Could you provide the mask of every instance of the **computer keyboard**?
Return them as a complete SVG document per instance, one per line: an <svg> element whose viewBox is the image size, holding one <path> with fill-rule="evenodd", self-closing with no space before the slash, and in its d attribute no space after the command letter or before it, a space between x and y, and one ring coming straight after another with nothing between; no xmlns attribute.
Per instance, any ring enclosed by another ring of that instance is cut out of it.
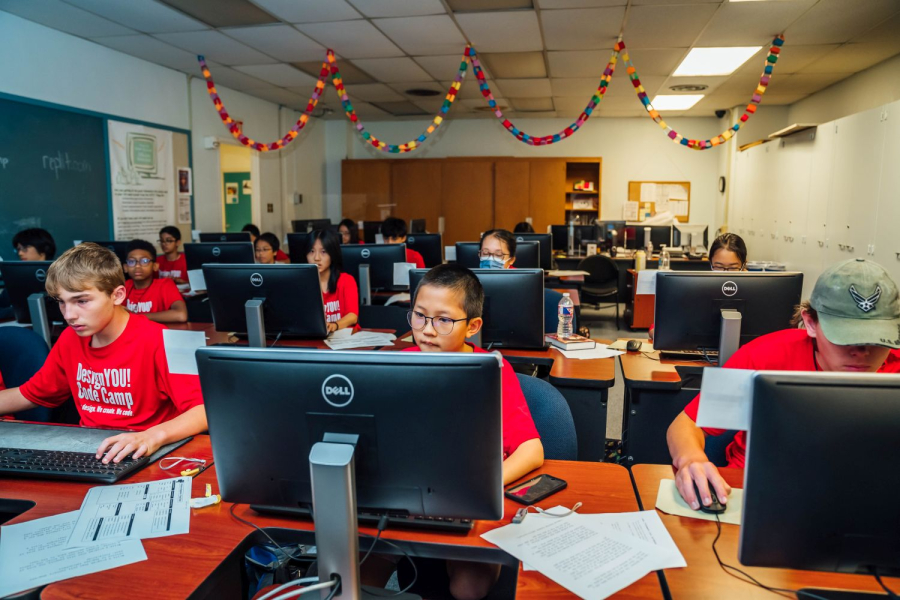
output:
<svg viewBox="0 0 900 600"><path fill-rule="evenodd" d="M118 463L104 464L96 458L94 453L22 449L18 448L0 448L0 475L52 479L58 479L104 483L114 483L126 477L145 466L151 457L145 456L136 460L129 457Z"/></svg>
<svg viewBox="0 0 900 600"><path fill-rule="evenodd" d="M389 515L387 529L418 529L460 533L467 533L473 528L473 521L469 519L464 519L445 517L415 516L400 515ZM261 513L298 518L311 519L311 515L309 509L260 505L250 505L251 509ZM360 526L368 526L373 527L377 526L382 516L381 514L359 511L358 516L358 522Z"/></svg>
<svg viewBox="0 0 900 600"><path fill-rule="evenodd" d="M661 358L677 359L684 360L708 360L714 363L718 361L718 351L714 350L701 351L699 350L681 350L675 351L661 350L660 353Z"/></svg>

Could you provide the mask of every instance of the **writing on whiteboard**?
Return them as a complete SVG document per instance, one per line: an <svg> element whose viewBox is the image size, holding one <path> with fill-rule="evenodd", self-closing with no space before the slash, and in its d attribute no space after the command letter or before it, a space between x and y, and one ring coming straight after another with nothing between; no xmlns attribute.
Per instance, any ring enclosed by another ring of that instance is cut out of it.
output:
<svg viewBox="0 0 900 600"><path fill-rule="evenodd" d="M68 152L64 153L58 150L57 156L53 156L43 155L42 160L43 168L54 172L56 179L59 179L59 175L60 171L71 171L80 173L89 172L92 170L89 162L85 160L80 161L70 158Z"/></svg>

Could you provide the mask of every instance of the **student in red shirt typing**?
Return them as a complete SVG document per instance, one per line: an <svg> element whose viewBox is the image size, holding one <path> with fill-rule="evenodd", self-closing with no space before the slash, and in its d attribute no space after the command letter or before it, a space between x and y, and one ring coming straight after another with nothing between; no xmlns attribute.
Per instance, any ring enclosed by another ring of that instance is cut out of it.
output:
<svg viewBox="0 0 900 600"><path fill-rule="evenodd" d="M852 259L832 266L818 278L810 299L797 307L794 322L804 328L785 330L762 336L740 348L723 367L728 368L759 370L871 372L900 373L900 298L897 286L885 269L876 263L862 259ZM704 453L705 437L723 435L724 430L697 427L696 420L701 398L698 394L670 426L667 435L670 453L677 470L676 485L686 502L695 509L712 502L708 495L697 500L693 487L695 482L702 494L712 484L720 501L725 504L730 488ZM744 468L747 433L740 430L726 450L729 467Z"/></svg>
<svg viewBox="0 0 900 600"><path fill-rule="evenodd" d="M70 395L74 398L83 426L131 429L135 431L109 437L100 444L96 457L117 462L130 455L136 458L155 452L160 446L206 431L207 423L198 376L169 374L162 333L165 327L125 310L125 283L121 264L111 251L93 243L84 243L65 252L48 270L46 281L47 293L58 299L63 316L68 324L39 372L21 387L0 391L0 414L20 412L39 406L60 406Z"/></svg>
<svg viewBox="0 0 900 600"><path fill-rule="evenodd" d="M340 329L354 326L358 323L359 305L359 293L357 283L351 275L343 272L342 252L340 246L340 235L329 229L312 231L307 249L307 263L317 265L323 298L328 334Z"/></svg>
<svg viewBox="0 0 900 600"><path fill-rule="evenodd" d="M184 254L178 251L178 246L181 240L181 232L177 227L171 226L166 226L161 229L159 233L159 241L163 254L157 257L158 269L158 277L173 279L176 284L183 284L188 282L186 260Z"/></svg>
<svg viewBox="0 0 900 600"><path fill-rule="evenodd" d="M381 232L386 243L393 244L407 243L407 227L405 221L391 217L384 220L381 226ZM424 260L421 254L414 250L407 248L406 253L407 262L416 264L416 268L425 268Z"/></svg>
<svg viewBox="0 0 900 600"><path fill-rule="evenodd" d="M156 260L155 246L144 240L135 239L129 243L125 269L130 278L125 284L126 310L136 314L144 314L152 321L163 323L187 322L187 311L186 304L173 280L168 278L154 278L154 274L159 268L159 264Z"/></svg>

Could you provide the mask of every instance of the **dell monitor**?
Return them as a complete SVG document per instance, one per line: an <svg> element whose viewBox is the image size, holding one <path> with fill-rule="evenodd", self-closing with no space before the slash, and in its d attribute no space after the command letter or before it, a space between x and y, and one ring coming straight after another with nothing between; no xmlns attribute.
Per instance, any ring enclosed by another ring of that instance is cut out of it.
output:
<svg viewBox="0 0 900 600"><path fill-rule="evenodd" d="M376 236L380 235L381 229L382 221L364 221L362 230L360 233L362 241L367 244L375 244L377 240Z"/></svg>
<svg viewBox="0 0 900 600"><path fill-rule="evenodd" d="M254 245L248 242L194 243L184 243L184 252L188 271L199 269L205 264L219 263L224 264L251 264L255 262Z"/></svg>
<svg viewBox="0 0 900 600"><path fill-rule="evenodd" d="M86 240L83 242L92 242L108 249L114 253L122 264L124 266L126 262L128 253L128 247L131 241L96 241Z"/></svg>
<svg viewBox="0 0 900 600"><path fill-rule="evenodd" d="M217 331L247 334L252 345L265 345L265 336L285 336L323 339L327 334L324 307L317 266L313 265L281 264L268 265L204 264L203 269L213 321ZM263 326L258 325L260 316Z"/></svg>
<svg viewBox="0 0 900 600"><path fill-rule="evenodd" d="M525 242L537 242L539 245L539 264L535 266L545 270L551 270L553 262L552 233L514 233L518 248ZM519 253L517 249L517 256L516 267L527 267L531 268L531 265L521 264L519 260Z"/></svg>
<svg viewBox="0 0 900 600"><path fill-rule="evenodd" d="M439 265L443 263L443 253L442 236L438 233L412 233L408 235L406 242L407 247L418 252L422 255L425 266L429 268Z"/></svg>
<svg viewBox="0 0 900 600"><path fill-rule="evenodd" d="M543 349L545 345L544 340L544 284L543 271L539 269L472 269L484 288L485 299L482 317L484 322L481 332L481 345L485 348L528 349ZM412 269L410 273L410 289L413 293L427 271L423 269Z"/></svg>
<svg viewBox="0 0 900 600"><path fill-rule="evenodd" d="M596 242L598 237L597 228L593 225L573 225L574 238L572 247L576 253L580 252L582 246L588 243ZM551 225L551 229L553 248L555 250L568 252L569 248L569 225Z"/></svg>
<svg viewBox="0 0 900 600"><path fill-rule="evenodd" d="M624 240L625 220L620 221L599 221L597 224L597 235L599 243L606 242L610 245L619 246L623 246Z"/></svg>
<svg viewBox="0 0 900 600"><path fill-rule="evenodd" d="M647 229L649 229L649 240L653 245L654 250L658 251L663 246L672 246L672 226L648 226L644 227L636 227L637 241L638 245L642 248L646 246L647 238Z"/></svg>
<svg viewBox="0 0 900 600"><path fill-rule="evenodd" d="M708 226L704 225L692 225L675 223L672 238L672 246L679 247L697 247L708 248L709 244L708 239Z"/></svg>
<svg viewBox="0 0 900 600"><path fill-rule="evenodd" d="M480 259L479 255L481 242L458 242L455 244L456 250L456 263L464 267L471 269L475 269L479 267L480 263Z"/></svg>
<svg viewBox="0 0 900 600"><path fill-rule="evenodd" d="M411 219L409 223L409 234L421 234L426 233L426 219Z"/></svg>
<svg viewBox="0 0 900 600"><path fill-rule="evenodd" d="M369 265L370 280L369 284L371 289L391 291L405 290L407 286L394 286L394 263L406 263L406 244L349 244L341 246L344 267L344 271L353 277L362 286L360 279L360 265L365 264Z"/></svg>
<svg viewBox="0 0 900 600"><path fill-rule="evenodd" d="M788 328L795 308L801 301L803 274L796 272L779 273L660 271L656 276L654 348L661 351L697 351L711 355L718 351L721 366L738 347L762 335Z"/></svg>
<svg viewBox="0 0 900 600"><path fill-rule="evenodd" d="M7 290L16 320L22 324L32 324L29 297L34 294L44 295L44 302L48 322L64 322L58 303L46 293L45 283L48 270L53 261L0 261L0 275L3 279Z"/></svg>
<svg viewBox="0 0 900 600"><path fill-rule="evenodd" d="M330 219L307 219L305 220L292 220L292 228L294 233L302 233L320 229L327 229L331 224Z"/></svg>
<svg viewBox="0 0 900 600"><path fill-rule="evenodd" d="M480 267L481 260L480 255L481 242L456 242L456 263L470 269L476 269ZM516 261L514 266L517 268L539 268L540 262L540 250L538 242L523 242L517 244L516 253Z"/></svg>
<svg viewBox="0 0 900 600"><path fill-rule="evenodd" d="M828 372L758 372L753 375L743 499L743 522L740 529L739 560L743 565L899 577L900 573L900 468L900 375L886 374Z"/></svg>
<svg viewBox="0 0 900 600"><path fill-rule="evenodd" d="M288 252L291 264L307 264L307 251L311 232L303 232L301 233L288 233L287 238Z"/></svg>
<svg viewBox="0 0 900 600"><path fill-rule="evenodd" d="M251 236L249 232L244 231L242 232L217 232L219 233L201 232L199 235L199 241L203 243L226 242L251 242Z"/></svg>

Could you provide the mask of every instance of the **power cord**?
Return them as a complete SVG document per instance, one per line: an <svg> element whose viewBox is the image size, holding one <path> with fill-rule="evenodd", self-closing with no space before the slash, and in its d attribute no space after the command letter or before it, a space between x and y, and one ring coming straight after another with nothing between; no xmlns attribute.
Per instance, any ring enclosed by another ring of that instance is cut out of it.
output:
<svg viewBox="0 0 900 600"><path fill-rule="evenodd" d="M367 591L373 595L385 598L390 598L398 596L407 592L416 584L418 577L418 571L415 563L411 556L404 549L390 541L380 537L380 530L379 535L375 536L360 532L359 535L374 538L372 546L373 548L378 540L387 545L397 550L407 559L413 570L413 578L409 585L397 592L389 594L382 594L371 589ZM382 524L379 521L379 526Z"/></svg>
<svg viewBox="0 0 900 600"><path fill-rule="evenodd" d="M254 523L237 516L234 511L236 504L232 504L229 510L232 517L238 521L255 529L261 533L276 547L286 556L294 560L298 560L304 557L302 556L296 556L289 552L277 542L264 530Z"/></svg>
<svg viewBox="0 0 900 600"><path fill-rule="evenodd" d="M257 599L258 600L268 600L284 590L297 585L301 585L317 583L320 579L317 577L305 577L288 582L274 589Z"/></svg>
<svg viewBox="0 0 900 600"><path fill-rule="evenodd" d="M882 580L877 567L872 567L872 573L880 587L886 592L890 600L896 600L900 599L900 595L890 589Z"/></svg>
<svg viewBox="0 0 900 600"><path fill-rule="evenodd" d="M283 333L282 331L279 331L275 339L269 347L275 347Z"/></svg>
<svg viewBox="0 0 900 600"><path fill-rule="evenodd" d="M387 515L383 515L380 519L378 523L377 530L377 534L374 541L373 541L368 550L359 564L360 568L364 564L371 554L373 550L380 538L382 533L386 528L388 524L389 519Z"/></svg>
<svg viewBox="0 0 900 600"><path fill-rule="evenodd" d="M268 600L286 600L304 595L308 593L324 589L331 588L331 591L325 599L329 599L334 597L340 585L340 580L336 578L329 581L313 584L298 590L293 591L272 597Z"/></svg>

